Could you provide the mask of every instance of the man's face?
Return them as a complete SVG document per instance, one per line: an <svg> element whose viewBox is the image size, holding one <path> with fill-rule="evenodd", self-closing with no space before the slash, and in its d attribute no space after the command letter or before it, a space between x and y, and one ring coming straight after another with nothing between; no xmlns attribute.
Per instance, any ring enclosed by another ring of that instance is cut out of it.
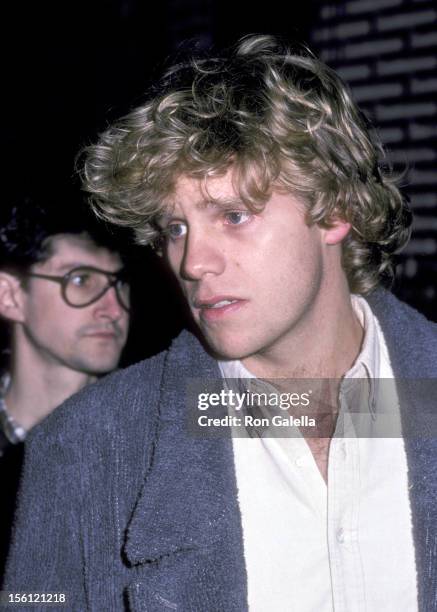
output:
<svg viewBox="0 0 437 612"><path fill-rule="evenodd" d="M291 338L296 335L303 320L307 318L317 300L323 284L325 261L325 231L315 225L309 227L305 222L303 204L291 195L275 192L259 214L252 214L238 199L232 185L232 175L228 172L225 176L207 180L208 193L220 204L206 202L197 179L186 177L179 179L172 202L174 208L160 219L160 224L168 235L166 251L169 262L180 283L188 301L194 318L212 349L221 357L234 359L269 354L274 357L276 352L292 350Z"/></svg>
<svg viewBox="0 0 437 612"><path fill-rule="evenodd" d="M119 303L114 288L110 288L98 301L81 308L75 308L68 305L61 296L61 288L58 283L43 279L29 277L26 288L22 291L23 307L23 332L30 350L49 363L59 364L76 371L96 375L110 371L116 367L127 337L129 316ZM62 276L71 270L80 266L90 266L109 272L116 272L123 266L118 254L97 246L84 235L77 235L60 234L50 239L51 255L46 261L33 265L29 272L57 276Z"/></svg>

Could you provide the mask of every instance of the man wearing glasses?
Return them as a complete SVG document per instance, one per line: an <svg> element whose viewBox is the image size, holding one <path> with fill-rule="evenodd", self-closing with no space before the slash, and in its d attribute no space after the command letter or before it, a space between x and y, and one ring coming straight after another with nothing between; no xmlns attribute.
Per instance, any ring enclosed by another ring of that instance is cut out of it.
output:
<svg viewBox="0 0 437 612"><path fill-rule="evenodd" d="M129 321L129 287L115 236L84 211L78 210L78 205L42 208L29 200L3 214L0 232L0 314L7 322L9 338L9 362L1 379L0 402L0 447L2 479L7 479L7 513L12 514L21 454L21 444L28 431L47 416L66 399L104 374L116 368L127 337ZM7 547L8 533L1 544L3 556ZM8 529L8 519L2 516L3 528Z"/></svg>

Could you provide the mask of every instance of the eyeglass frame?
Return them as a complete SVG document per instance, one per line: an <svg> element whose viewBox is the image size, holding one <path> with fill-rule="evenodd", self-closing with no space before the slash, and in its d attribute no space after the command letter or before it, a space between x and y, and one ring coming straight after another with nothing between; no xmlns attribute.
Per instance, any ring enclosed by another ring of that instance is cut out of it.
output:
<svg viewBox="0 0 437 612"><path fill-rule="evenodd" d="M51 275L32 272L25 272L23 276L49 280L61 284L61 297L67 305L73 308L84 308L96 302L102 297L113 287L115 291L118 303L125 311L130 312L130 308L124 304L119 293L120 289L118 285L121 282L126 282L126 269L122 268L114 272L110 272L91 266L77 266L63 275ZM67 298L67 287L71 276L79 270L96 272L107 277L108 281L108 285L103 290L103 291L90 301L82 305L72 304Z"/></svg>

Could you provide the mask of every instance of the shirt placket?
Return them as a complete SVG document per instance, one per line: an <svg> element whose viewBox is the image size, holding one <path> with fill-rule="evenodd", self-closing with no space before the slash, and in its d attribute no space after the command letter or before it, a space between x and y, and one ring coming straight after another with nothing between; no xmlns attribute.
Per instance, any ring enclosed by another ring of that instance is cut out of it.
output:
<svg viewBox="0 0 437 612"><path fill-rule="evenodd" d="M360 468L359 441L354 433L346 395L340 391L340 413L343 418L344 436L333 438L330 445L328 475L328 518L327 522L328 538L328 550L332 585L333 607L335 612L364 612L366 608L364 577L361 559L358 530L360 505Z"/></svg>

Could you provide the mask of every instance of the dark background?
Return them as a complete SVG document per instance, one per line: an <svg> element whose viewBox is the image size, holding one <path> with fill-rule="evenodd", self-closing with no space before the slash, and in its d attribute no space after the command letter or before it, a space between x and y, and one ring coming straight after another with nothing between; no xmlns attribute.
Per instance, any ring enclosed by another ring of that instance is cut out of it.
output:
<svg viewBox="0 0 437 612"><path fill-rule="evenodd" d="M110 122L140 102L147 85L162 66L187 40L201 48L225 46L248 32L277 33L308 44L349 81L358 101L381 131L381 136L388 146L396 169L405 171L402 181L416 216L414 238L405 254L401 256L395 292L433 319L437 320L435 277L437 270L437 178L435 173L436 147L436 11L433 0L362 0L249 3L224 0L161 0L157 2L142 0L78 0L65 2L17 2L3 7L2 131L4 183L11 189L18 187L45 189L59 195L59 207L72 179L74 157L82 146L95 140L97 135ZM134 360L162 349L186 322L174 303L179 297L163 267L149 254L142 253L136 267L137 287L135 291L136 313L134 321L135 339L131 338L127 360Z"/></svg>

